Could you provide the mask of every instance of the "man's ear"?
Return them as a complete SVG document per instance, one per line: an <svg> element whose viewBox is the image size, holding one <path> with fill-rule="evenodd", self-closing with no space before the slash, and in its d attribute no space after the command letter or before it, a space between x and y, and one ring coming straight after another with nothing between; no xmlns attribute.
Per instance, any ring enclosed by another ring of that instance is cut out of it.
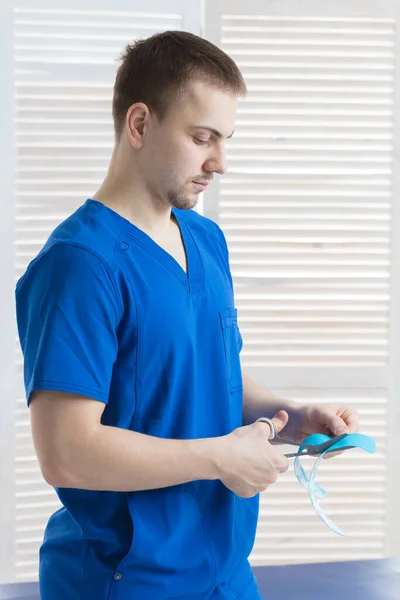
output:
<svg viewBox="0 0 400 600"><path fill-rule="evenodd" d="M143 146L143 142L147 127L149 116L150 118L150 112L147 106L143 103L135 103L128 109L126 117L126 124L129 141L132 147L138 149Z"/></svg>

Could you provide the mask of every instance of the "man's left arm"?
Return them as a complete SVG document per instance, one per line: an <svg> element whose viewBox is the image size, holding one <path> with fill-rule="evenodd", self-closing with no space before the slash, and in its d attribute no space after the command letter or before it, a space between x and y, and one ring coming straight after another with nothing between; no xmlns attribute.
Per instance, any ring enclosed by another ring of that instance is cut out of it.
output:
<svg viewBox="0 0 400 600"><path fill-rule="evenodd" d="M272 392L254 380L246 373L242 369L243 391L243 425L247 425L252 423L261 417L273 418L280 410L285 410L288 414L290 418L294 411L300 407L299 403L275 396Z"/></svg>
<svg viewBox="0 0 400 600"><path fill-rule="evenodd" d="M313 403L301 404L297 402L275 396L272 392L254 380L242 370L243 388L243 425L247 425L262 417L272 418L281 410L288 412L289 420L283 431L282 437L289 440L300 442L308 436L314 433L321 433L333 436L337 436L346 433L358 432L359 417L357 409L346 406L337 406L329 404Z"/></svg>

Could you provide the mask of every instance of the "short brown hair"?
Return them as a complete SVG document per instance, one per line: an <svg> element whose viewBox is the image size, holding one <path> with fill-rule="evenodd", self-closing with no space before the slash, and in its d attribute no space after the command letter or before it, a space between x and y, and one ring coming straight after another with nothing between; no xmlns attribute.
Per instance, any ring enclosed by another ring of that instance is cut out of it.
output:
<svg viewBox="0 0 400 600"><path fill-rule="evenodd" d="M122 63L118 69L115 81L113 99L113 115L116 138L120 137L127 111L133 103L142 102L155 112L160 120L165 117L171 101L180 93L184 93L191 80L200 79L232 92L237 96L246 96L247 90L242 74L232 58L211 42L188 32L178 31L167 31L138 41L131 45L127 45L121 56Z"/></svg>

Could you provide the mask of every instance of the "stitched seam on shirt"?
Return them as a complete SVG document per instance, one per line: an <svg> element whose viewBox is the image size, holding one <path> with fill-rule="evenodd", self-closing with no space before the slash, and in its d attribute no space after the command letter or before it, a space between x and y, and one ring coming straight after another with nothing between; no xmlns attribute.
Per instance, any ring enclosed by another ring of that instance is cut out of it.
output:
<svg viewBox="0 0 400 600"><path fill-rule="evenodd" d="M120 310L123 312L124 308L122 299L120 294L119 289L115 281L114 272L117 264L120 264L117 260L117 252L120 246L121 239L123 231L126 229L125 223L123 223L120 228L118 232L117 238L115 243L112 261L112 269L110 266L110 271L111 271L109 275L116 295ZM108 263L105 263L105 268Z"/></svg>
<svg viewBox="0 0 400 600"><path fill-rule="evenodd" d="M135 386L135 404L130 424L130 430L134 429L133 428L133 421L138 412L140 416L139 400L141 400L140 383L141 383L140 378L141 371L140 370L140 365L142 337L142 321L138 303L134 291L133 287L129 278L127 278L127 285L128 285L134 300L136 317L137 329L137 338L136 361Z"/></svg>
<svg viewBox="0 0 400 600"><path fill-rule="evenodd" d="M229 251L224 235L222 231L220 231L220 237L215 233L207 230L207 229L199 227L191 224L187 226L200 232L205 234L207 237L211 238L218 244L219 248L223 251L224 257L226 264L226 270L232 291L233 289L232 275L229 262ZM200 258L202 254L199 252ZM219 238L222 237L222 239Z"/></svg>
<svg viewBox="0 0 400 600"><path fill-rule="evenodd" d="M246 597L244 596L233 588L229 582L225 583L233 593L237 595L235 600L246 600ZM243 593L246 594L250 587L254 579L254 575L252 572L251 574L248 581L246 582L246 586Z"/></svg>
<svg viewBox="0 0 400 600"><path fill-rule="evenodd" d="M38 381L34 381L30 387L35 388L38 386L43 386L47 385L52 386L56 385L59 386L64 386L68 388L68 391L76 390L78 393L78 390L87 392L96 396L100 396L105 399L108 400L109 395L104 393L99 390L97 390L83 386L76 385L61 381L49 380L40 380ZM63 391L62 389L57 391Z"/></svg>
<svg viewBox="0 0 400 600"><path fill-rule="evenodd" d="M155 247L135 231L127 231L127 235L131 238L156 260L164 265L178 280L185 289L189 289L189 281L187 276L183 270L167 251L166 251L161 247Z"/></svg>
<svg viewBox="0 0 400 600"><path fill-rule="evenodd" d="M83 244L62 242L58 242L55 244L61 244L70 245L85 250L90 253L98 259L101 263L105 269L109 278L114 291L116 302L120 309L122 308L123 304L118 292L118 289L115 280L113 271L108 263L103 257L98 254L91 248ZM118 323L118 315L116 315L116 320Z"/></svg>
<svg viewBox="0 0 400 600"><path fill-rule="evenodd" d="M212 554L212 545L209 534L208 529L208 522L207 515L202 502L198 494L193 488L186 485L185 490L194 498L197 505L201 513L203 522L205 537L207 545L208 554L212 569L212 577L211 586L207 592L205 593L209 593L214 588L216 580L216 563L214 558Z"/></svg>
<svg viewBox="0 0 400 600"><path fill-rule="evenodd" d="M226 248L218 236L218 235L204 228L202 228L192 224L187 224L188 227L192 229L196 229L196 230L206 234L208 236L213 238L224 251L226 251Z"/></svg>
<svg viewBox="0 0 400 600"><path fill-rule="evenodd" d="M120 298L115 280L113 271L108 263L105 258L98 254L91 248L83 244L71 242L59 241L61 242L57 242L51 243L50 247L45 250L38 255L31 264L35 262L39 262L40 258L50 252L53 247L58 246L68 246L78 248L88 252L94 256L99 260L106 272L109 278L111 284L113 288L114 293L117 304L120 309L123 307L122 301ZM116 314L116 321L118 321L118 314Z"/></svg>
<svg viewBox="0 0 400 600"><path fill-rule="evenodd" d="M116 258L117 252L120 247L120 243L122 240L121 241L123 231L125 227L125 226L124 222L120 227L117 234L115 242L110 268L111 268L112 272L114 272L117 262Z"/></svg>
<svg viewBox="0 0 400 600"><path fill-rule="evenodd" d="M90 542L86 540L86 545L84 557L82 563L82 583L80 592L79 596L79 600L83 600L83 596L82 596L87 580L87 576L85 576L85 573L87 573L87 569L84 568L86 564L89 551ZM87 504L89 503L89 499L87 499L86 502L86 508L84 520L82 527L82 532L83 534L83 529L85 524L86 524L88 513L88 508Z"/></svg>

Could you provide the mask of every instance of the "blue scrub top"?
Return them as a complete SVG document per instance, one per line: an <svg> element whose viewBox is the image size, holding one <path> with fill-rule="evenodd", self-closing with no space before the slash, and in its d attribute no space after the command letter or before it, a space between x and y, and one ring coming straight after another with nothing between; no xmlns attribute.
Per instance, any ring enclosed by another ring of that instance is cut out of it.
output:
<svg viewBox="0 0 400 600"><path fill-rule="evenodd" d="M139 228L99 202L90 199L57 227L17 284L16 297L18 331L24 358L24 376L28 404L33 390L56 390L84 395L106 404L101 423L163 438L190 439L226 435L242 423L242 382L239 355L242 343L238 327L226 240L218 225L193 211L173 210L185 247L188 265L187 275L176 260ZM248 560L254 541L258 512L258 495L250 499L239 498L219 481L202 480L160 489L135 492L91 491L78 489L55 488L63 506L49 519L40 553L40 587L42 600L141 600L260 599Z"/></svg>

